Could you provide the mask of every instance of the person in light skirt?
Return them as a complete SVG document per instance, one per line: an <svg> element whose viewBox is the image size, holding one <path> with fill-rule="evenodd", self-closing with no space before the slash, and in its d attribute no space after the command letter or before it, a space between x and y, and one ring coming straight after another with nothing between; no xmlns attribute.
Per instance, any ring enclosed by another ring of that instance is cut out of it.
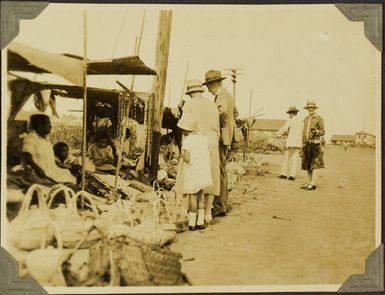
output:
<svg viewBox="0 0 385 295"><path fill-rule="evenodd" d="M289 120L281 127L277 134L279 138L286 132L288 132L288 136L286 141L281 172L278 177L284 179L288 179L292 181L296 179L297 167L298 161L302 144L303 121L298 118L297 114L299 110L294 106L290 106L287 112L289 116Z"/></svg>

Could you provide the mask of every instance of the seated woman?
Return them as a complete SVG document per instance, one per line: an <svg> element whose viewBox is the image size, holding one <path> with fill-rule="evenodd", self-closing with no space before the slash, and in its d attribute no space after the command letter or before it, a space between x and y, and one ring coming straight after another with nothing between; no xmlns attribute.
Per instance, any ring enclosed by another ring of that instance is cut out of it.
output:
<svg viewBox="0 0 385 295"><path fill-rule="evenodd" d="M99 133L97 136L96 143L90 145L87 155L93 162L95 166L96 172L115 174L117 168L113 165L114 163L114 159L112 147L108 143L108 135L105 133Z"/></svg>
<svg viewBox="0 0 385 295"><path fill-rule="evenodd" d="M47 115L41 114L36 114L31 116L30 121L30 126L33 131L24 137L22 147L22 158L27 167L31 168L35 175L34 182L47 185L57 183L69 183L76 184L76 179L69 170L58 167L55 162L55 157L52 145L48 138L51 131L51 124L50 119Z"/></svg>

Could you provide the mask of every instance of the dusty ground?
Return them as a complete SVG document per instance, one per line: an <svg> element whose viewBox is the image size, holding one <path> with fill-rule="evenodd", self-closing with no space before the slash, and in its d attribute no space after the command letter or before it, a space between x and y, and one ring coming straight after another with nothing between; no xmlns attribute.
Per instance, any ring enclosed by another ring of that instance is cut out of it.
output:
<svg viewBox="0 0 385 295"><path fill-rule="evenodd" d="M374 250L375 204L375 151L371 149L350 148L346 153L341 147L327 147L325 153L326 169L320 170L317 191L304 191L299 188L305 181L305 173L301 170L294 182L276 178L279 172L282 155L263 155L268 164L262 167L262 175L246 175L236 185L230 195L232 212L225 217L215 219L215 224L203 231L186 232L178 235L177 239L172 245L172 249L184 253L183 270L194 285L260 285L283 284L341 284L353 273L364 273L365 258Z"/></svg>

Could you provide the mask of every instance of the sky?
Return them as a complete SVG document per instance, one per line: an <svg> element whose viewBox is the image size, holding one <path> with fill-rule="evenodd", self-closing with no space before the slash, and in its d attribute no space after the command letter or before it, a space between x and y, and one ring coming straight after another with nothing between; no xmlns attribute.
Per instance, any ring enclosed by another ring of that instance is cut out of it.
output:
<svg viewBox="0 0 385 295"><path fill-rule="evenodd" d="M305 118L306 112L303 107L308 99L316 100L319 107L318 113L324 118L327 138L334 134L353 134L363 129L368 132L378 135L380 122L376 108L380 108L381 92L381 54L365 37L362 22L349 22L334 5L250 5L246 6L204 5L150 5L50 4L35 20L21 20L20 32L15 41L27 45L55 53L68 53L83 55L83 11L87 11L87 57L93 59L103 59L133 55L135 39L139 34L144 10L146 14L142 43L139 55L147 66L154 68L159 9L173 8L173 13L165 105L177 106L183 94L183 85L187 62L189 66L188 78L204 79L205 71L212 69L242 68L242 74L238 78L236 97L236 104L242 118L249 114L249 99L252 90L251 114L261 108L266 114L259 118L278 119L287 119L286 111L290 105L294 105L301 110L298 115ZM130 86L132 76L88 76L88 86L120 89L115 80ZM61 99L57 101L59 113L68 114L68 110L82 108L82 100ZM134 91L150 91L153 77L149 76L136 76ZM28 77L41 81L70 83L63 79L49 75L32 75ZM232 81L228 77L223 83L232 92ZM212 100L211 95L206 91L203 95Z"/></svg>

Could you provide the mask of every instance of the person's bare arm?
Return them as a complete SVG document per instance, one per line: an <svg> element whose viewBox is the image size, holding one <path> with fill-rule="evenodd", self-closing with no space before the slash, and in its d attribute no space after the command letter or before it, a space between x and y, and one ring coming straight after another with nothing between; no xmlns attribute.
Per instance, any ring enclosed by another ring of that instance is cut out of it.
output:
<svg viewBox="0 0 385 295"><path fill-rule="evenodd" d="M23 158L26 164L32 167L32 168L39 177L46 177L46 175L44 171L40 166L35 163L33 159L31 154L27 152L23 152L22 155Z"/></svg>

